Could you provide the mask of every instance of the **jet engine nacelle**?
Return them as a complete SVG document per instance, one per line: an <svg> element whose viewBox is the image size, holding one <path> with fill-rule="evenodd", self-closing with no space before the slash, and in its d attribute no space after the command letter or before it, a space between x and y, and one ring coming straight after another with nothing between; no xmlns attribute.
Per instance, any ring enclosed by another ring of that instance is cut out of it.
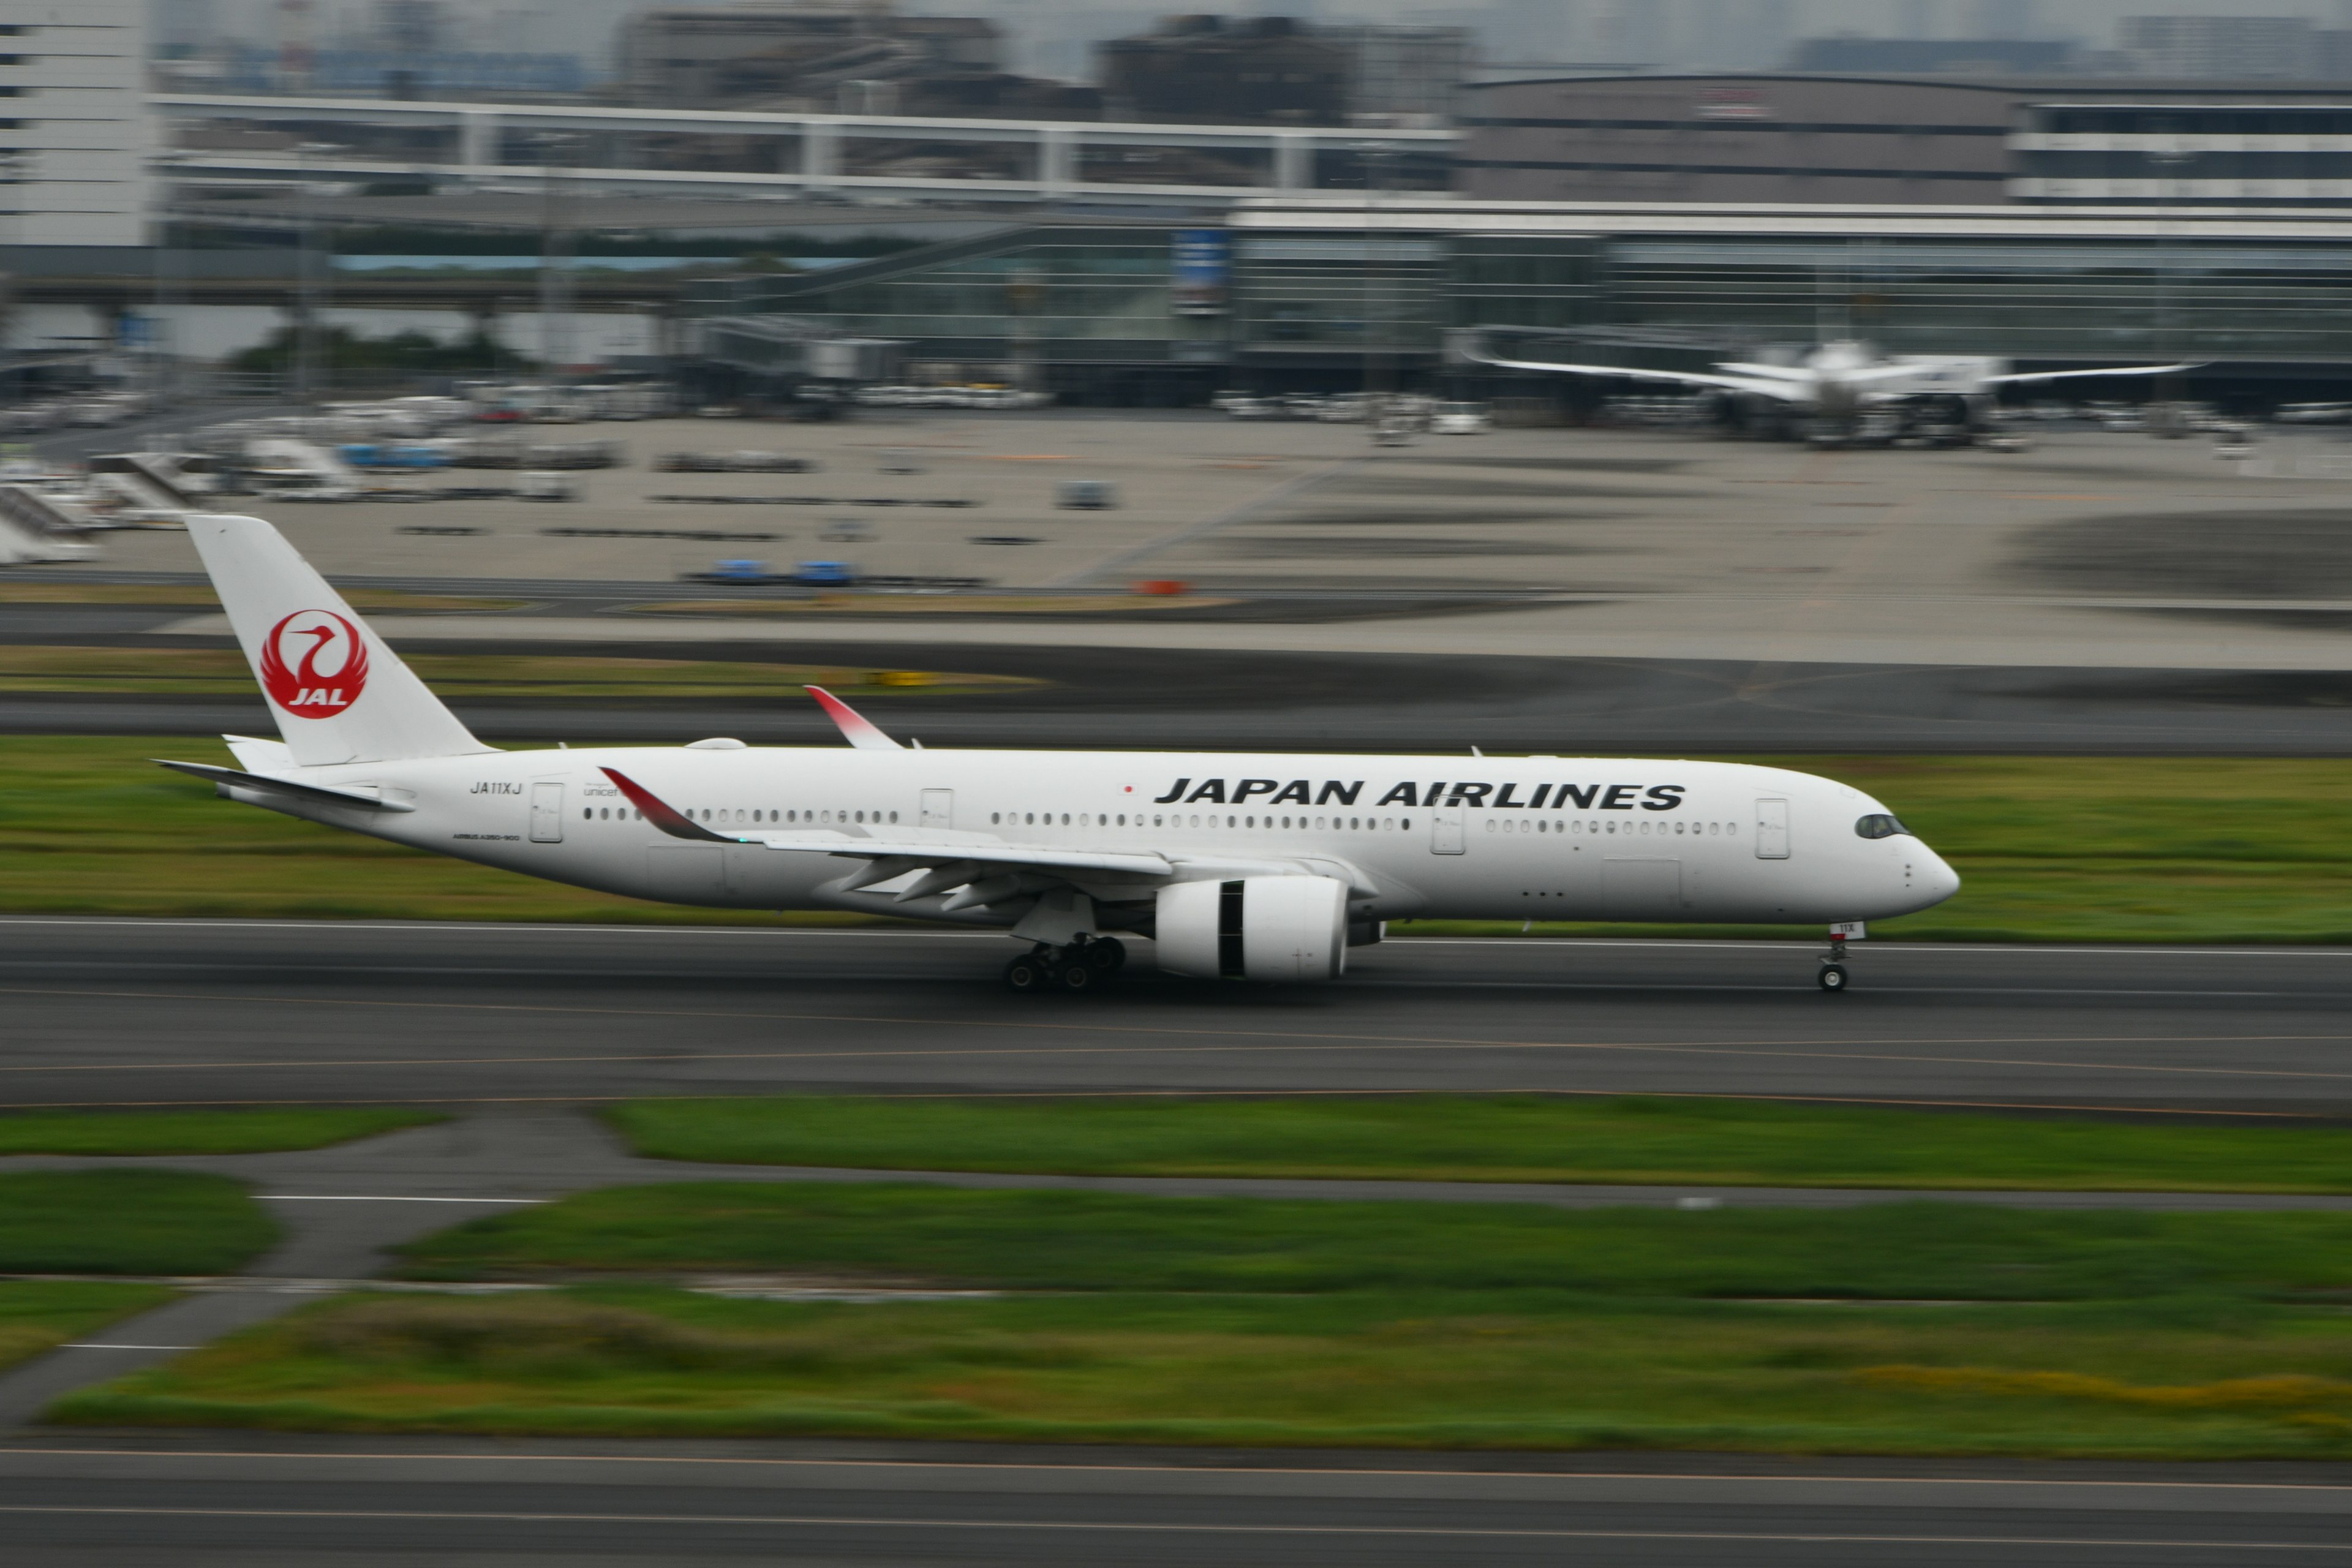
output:
<svg viewBox="0 0 2352 1568"><path fill-rule="evenodd" d="M1163 972L1196 977L1299 983L1335 980L1344 972L1348 935L1347 884L1336 879L1316 876L1262 876L1234 879L1182 882L1161 889L1157 899L1156 938L1159 966Z"/></svg>

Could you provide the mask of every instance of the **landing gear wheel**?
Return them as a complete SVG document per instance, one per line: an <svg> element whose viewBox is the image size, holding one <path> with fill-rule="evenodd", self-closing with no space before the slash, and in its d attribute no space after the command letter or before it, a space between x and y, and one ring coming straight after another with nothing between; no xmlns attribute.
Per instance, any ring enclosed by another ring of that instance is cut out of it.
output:
<svg viewBox="0 0 2352 1568"><path fill-rule="evenodd" d="M1003 980L1008 989L1020 994L1033 994L1044 990L1049 979L1047 967L1034 955L1024 955L1010 961L1003 972Z"/></svg>
<svg viewBox="0 0 2352 1568"><path fill-rule="evenodd" d="M1842 964L1832 963L1822 964L1817 978L1820 986L1824 992L1842 993L1847 987L1849 977L1846 968Z"/></svg>
<svg viewBox="0 0 2352 1568"><path fill-rule="evenodd" d="M1097 989L1101 978L1096 966L1084 954L1065 958L1057 962L1053 970L1053 984L1055 989L1068 994L1084 994Z"/></svg>
<svg viewBox="0 0 2352 1568"><path fill-rule="evenodd" d="M1106 977L1115 975L1124 969L1127 959L1127 952L1124 944L1116 939L1097 938L1087 944L1084 952L1086 960L1100 973Z"/></svg>

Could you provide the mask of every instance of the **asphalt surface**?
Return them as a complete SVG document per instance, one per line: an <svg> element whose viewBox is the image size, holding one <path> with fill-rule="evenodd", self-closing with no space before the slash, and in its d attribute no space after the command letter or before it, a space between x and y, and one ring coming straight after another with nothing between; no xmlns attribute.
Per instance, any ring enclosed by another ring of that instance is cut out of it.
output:
<svg viewBox="0 0 2352 1568"><path fill-rule="evenodd" d="M2352 954L2336 950L2012 948L1861 943L1849 993L1828 996L1811 984L1817 947L1801 943L1411 940L1355 951L1347 980L1324 988L1224 987L1156 977L1143 942L1128 977L1102 998L1014 997L996 982L1014 945L997 934L766 929L6 919L0 921L0 1104L325 1100L576 1102L612 1097L822 1089L898 1092L1256 1093L1459 1089L1728 1094L2352 1116Z"/></svg>
<svg viewBox="0 0 2352 1568"><path fill-rule="evenodd" d="M166 1348L65 1351L0 1380L0 1430L56 1395L316 1299L299 1275L364 1276L388 1244L530 1195L643 1179L835 1180L854 1173L665 1165L630 1158L578 1110L607 1096L850 1089L887 1092L1271 1093L1500 1088L1756 1094L2289 1119L2350 1116L2352 955L2325 950L2011 949L1864 945L1845 995L1818 993L1806 944L1399 941L1359 952L1347 982L1310 993L1160 981L1143 955L1117 991L1081 1000L1013 998L994 985L1004 939L951 933L16 919L0 921L0 1104L369 1100L450 1103L458 1121L323 1152L178 1163L244 1174L292 1226L289 1240L236 1289L194 1296L108 1331L102 1342ZM2195 1466L1749 1458L1733 1456L1232 1452L825 1443L623 1443L16 1428L0 1431L0 1534L13 1564L252 1565L807 1563L1666 1564L2210 1564L2352 1561L2352 1486L2339 1465ZM1370 1184L1119 1184L1162 1190L1278 1190L1311 1196L1432 1195ZM1678 1190L1526 1188L1476 1194L1526 1202L1680 1202ZM1723 1203L1883 1201L1889 1194L1724 1192ZM2083 1203L2084 1194L2006 1194L2005 1203ZM2133 1207L2213 1201L2110 1194Z"/></svg>
<svg viewBox="0 0 2352 1568"><path fill-rule="evenodd" d="M772 1444L757 1454L720 1445L404 1442L163 1434L130 1438L35 1438L0 1448L0 1522L12 1564L176 1568L308 1564L652 1564L732 1560L832 1564L1536 1564L1675 1565L2095 1564L2239 1568L2249 1563L2352 1561L2352 1493L2338 1467L2034 1466L1713 1459L1704 1456L1445 1457Z"/></svg>
<svg viewBox="0 0 2352 1568"><path fill-rule="evenodd" d="M1882 752L2352 755L2352 673L2320 670L2138 670L1326 652L952 643L852 630L795 641L588 644L468 640L467 618L448 617L430 637L403 637L403 649L457 654L663 658L1006 675L1045 684L984 695L927 697L916 689L871 704L878 722L936 745L1522 751L1545 752ZM666 743L722 733L765 744L832 743L838 736L797 687L757 701L460 700L453 704L476 732L493 742L608 741ZM118 696L0 692L0 732L110 734L274 733L257 691L250 696ZM230 637L155 634L190 618L186 610L135 606L0 605L0 645L234 648ZM1486 616L1467 610L1427 624L1476 626ZM647 630L643 619L614 618L615 634Z"/></svg>

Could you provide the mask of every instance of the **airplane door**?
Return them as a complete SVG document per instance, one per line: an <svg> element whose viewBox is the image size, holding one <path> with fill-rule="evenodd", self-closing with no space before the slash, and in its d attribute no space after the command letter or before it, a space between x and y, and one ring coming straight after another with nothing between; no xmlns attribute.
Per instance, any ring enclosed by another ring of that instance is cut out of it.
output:
<svg viewBox="0 0 2352 1568"><path fill-rule="evenodd" d="M1462 855L1465 853L1465 808L1459 802L1435 808L1433 816L1432 853L1441 855Z"/></svg>
<svg viewBox="0 0 2352 1568"><path fill-rule="evenodd" d="M950 789L923 790L920 795L919 824L922 827L946 829L951 827L953 793Z"/></svg>
<svg viewBox="0 0 2352 1568"><path fill-rule="evenodd" d="M1783 859L1790 857L1789 803L1784 799L1759 799L1756 802L1755 854L1757 858Z"/></svg>
<svg viewBox="0 0 2352 1568"><path fill-rule="evenodd" d="M530 841L540 843L556 843L563 841L562 823L564 787L562 782L538 782L531 786L529 835Z"/></svg>

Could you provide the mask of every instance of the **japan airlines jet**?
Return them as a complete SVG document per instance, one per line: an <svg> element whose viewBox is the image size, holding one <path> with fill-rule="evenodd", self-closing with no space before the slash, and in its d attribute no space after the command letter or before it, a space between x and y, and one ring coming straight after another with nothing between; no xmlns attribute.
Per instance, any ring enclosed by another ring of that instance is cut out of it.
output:
<svg viewBox="0 0 2352 1568"><path fill-rule="evenodd" d="M1120 932L1151 935L1161 971L1207 978L1318 983L1340 976L1349 947L1379 941L1386 921L1405 918L1850 923L1923 910L1953 895L1959 878L1876 800L1832 781L1779 769L1727 763L1605 759L964 751L907 749L821 689L810 689L848 741L846 749L753 748L726 738L666 747L502 752L481 743L266 521L196 513L186 523L275 716L283 741L226 736L237 767L166 761L241 803L504 869L646 900L717 908L851 910L1001 929L1024 946L1005 972L1014 989L1088 990L1124 963ZM1843 936L1834 934L1822 984L1843 988Z"/></svg>

